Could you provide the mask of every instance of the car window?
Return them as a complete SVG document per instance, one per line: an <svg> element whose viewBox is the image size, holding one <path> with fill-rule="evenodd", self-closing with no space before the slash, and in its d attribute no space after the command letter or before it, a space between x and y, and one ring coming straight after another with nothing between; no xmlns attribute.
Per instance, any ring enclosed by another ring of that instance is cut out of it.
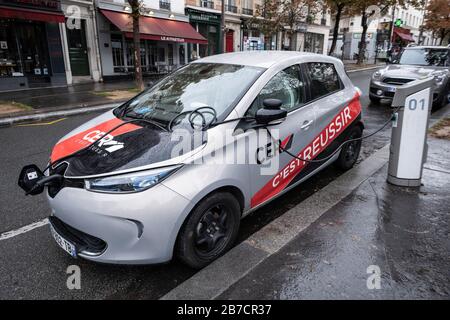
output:
<svg viewBox="0 0 450 320"><path fill-rule="evenodd" d="M257 110L263 108L263 100L270 98L282 100L282 108L288 111L288 112L294 110L299 107L304 103L303 84L300 78L300 68L297 64L293 66L289 67L278 73L266 84L252 104L246 114L246 116L254 117Z"/></svg>
<svg viewBox="0 0 450 320"><path fill-rule="evenodd" d="M154 86L131 100L124 105L129 111L130 116L140 117L144 116L148 119L152 119L164 123L168 123L175 117L181 113L194 110L201 107L210 107L214 109L218 118L226 114L230 108L234 106L248 89L266 69L256 67L226 64L210 63L192 63L168 76L163 79Z"/></svg>
<svg viewBox="0 0 450 320"><path fill-rule="evenodd" d="M421 49L407 49L402 52L400 59L399 64L411 65L434 66L448 66L450 65L449 49L437 49L425 48Z"/></svg>
<svg viewBox="0 0 450 320"><path fill-rule="evenodd" d="M337 91L341 89L341 82L333 64L329 63L306 63L306 71L311 81L310 85L311 101L327 95L333 92Z"/></svg>

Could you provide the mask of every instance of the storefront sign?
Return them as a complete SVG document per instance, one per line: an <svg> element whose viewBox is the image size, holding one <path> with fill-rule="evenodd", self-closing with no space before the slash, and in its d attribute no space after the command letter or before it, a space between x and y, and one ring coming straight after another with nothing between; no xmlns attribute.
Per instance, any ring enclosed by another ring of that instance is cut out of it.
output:
<svg viewBox="0 0 450 320"><path fill-rule="evenodd" d="M185 40L184 38L180 38L167 36L161 36L161 41L169 41L182 43L186 41Z"/></svg>
<svg viewBox="0 0 450 320"><path fill-rule="evenodd" d="M210 13L200 11L191 9L186 9L186 11L189 16L190 22L195 22L211 24L220 24L220 15L218 15Z"/></svg>
<svg viewBox="0 0 450 320"><path fill-rule="evenodd" d="M30 8L49 11L61 11L61 4L60 0L0 0L0 5L17 7Z"/></svg>

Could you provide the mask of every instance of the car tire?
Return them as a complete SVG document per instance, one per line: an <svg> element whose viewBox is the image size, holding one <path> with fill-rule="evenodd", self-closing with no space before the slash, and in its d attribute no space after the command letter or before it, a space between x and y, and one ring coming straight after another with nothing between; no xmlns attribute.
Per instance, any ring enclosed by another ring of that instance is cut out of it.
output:
<svg viewBox="0 0 450 320"><path fill-rule="evenodd" d="M362 142L361 140L351 142L347 143L343 146L339 156L336 162L336 164L339 168L344 170L348 170L353 167L357 160L359 156L360 151ZM362 129L359 125L355 125L351 130L348 136L347 140L358 138L362 137Z"/></svg>
<svg viewBox="0 0 450 320"><path fill-rule="evenodd" d="M432 106L432 110L437 110L445 106L448 102L448 97L449 93L448 90L443 90L437 99L433 102Z"/></svg>
<svg viewBox="0 0 450 320"><path fill-rule="evenodd" d="M185 264L195 269L199 269L204 267L222 255L230 249L235 241L239 230L241 214L241 209L238 201L233 195L227 192L218 192L210 195L203 199L193 210L184 223L178 236L176 246L176 256Z"/></svg>
<svg viewBox="0 0 450 320"><path fill-rule="evenodd" d="M369 98L372 104L374 104L379 105L381 100L380 98L374 97L369 95Z"/></svg>

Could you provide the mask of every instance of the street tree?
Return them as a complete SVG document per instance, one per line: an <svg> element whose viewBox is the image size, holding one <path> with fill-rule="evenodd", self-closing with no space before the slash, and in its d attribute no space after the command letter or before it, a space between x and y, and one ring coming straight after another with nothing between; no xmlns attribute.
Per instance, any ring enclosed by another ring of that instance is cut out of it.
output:
<svg viewBox="0 0 450 320"><path fill-rule="evenodd" d="M259 31L267 37L271 37L279 32L282 28L281 16L279 14L279 0L262 0L260 4L255 5L255 12L253 17L248 20L247 24L249 28L253 25L257 26Z"/></svg>
<svg viewBox="0 0 450 320"><path fill-rule="evenodd" d="M286 34L289 39L289 50L296 50L295 46L294 37L298 26L304 23L311 23L314 21L317 14L320 8L321 1L313 0L281 0L280 2L281 12L280 16L283 27L283 33L282 40Z"/></svg>
<svg viewBox="0 0 450 320"><path fill-rule="evenodd" d="M335 17L334 18L335 23L333 28L333 32L332 41L328 54L331 55L334 53L336 46L339 30L340 20L344 13L344 11L351 2L353 0L326 0L326 4L329 9L330 9L331 13L331 15Z"/></svg>
<svg viewBox="0 0 450 320"><path fill-rule="evenodd" d="M249 24L257 24L260 30L264 35L269 37L274 35L281 31L283 40L286 35L290 40L290 50L295 50L294 45L293 37L296 32L298 26L308 21L312 22L314 20L319 8L318 1L310 0L262 0L262 4L256 6L255 14L253 18L249 20Z"/></svg>
<svg viewBox="0 0 450 320"><path fill-rule="evenodd" d="M131 8L131 12L133 33L133 46L134 68L136 86L141 92L144 88L143 78L141 64L141 59L140 36L140 31L139 20L144 8L143 5L142 0L127 0Z"/></svg>
<svg viewBox="0 0 450 320"><path fill-rule="evenodd" d="M440 38L440 45L442 45L444 40L450 33L450 0L431 0L428 4L426 8L424 27L427 30L431 31Z"/></svg>

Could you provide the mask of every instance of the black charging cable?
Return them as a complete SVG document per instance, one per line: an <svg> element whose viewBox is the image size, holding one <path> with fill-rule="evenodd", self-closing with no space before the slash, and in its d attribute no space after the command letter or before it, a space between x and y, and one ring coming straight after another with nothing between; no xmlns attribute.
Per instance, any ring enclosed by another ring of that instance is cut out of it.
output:
<svg viewBox="0 0 450 320"><path fill-rule="evenodd" d="M395 115L401 107L397 107L392 113L390 119L385 122L380 128L369 134L357 138L349 139L345 141L334 151L329 155L327 157L315 160L301 158L282 147L280 143L271 135L270 131L266 126L265 128L270 138L276 143L278 142L279 149L294 158L307 163L320 163L329 160L347 144L353 142L362 140L373 136L384 129L388 124L395 120Z"/></svg>

